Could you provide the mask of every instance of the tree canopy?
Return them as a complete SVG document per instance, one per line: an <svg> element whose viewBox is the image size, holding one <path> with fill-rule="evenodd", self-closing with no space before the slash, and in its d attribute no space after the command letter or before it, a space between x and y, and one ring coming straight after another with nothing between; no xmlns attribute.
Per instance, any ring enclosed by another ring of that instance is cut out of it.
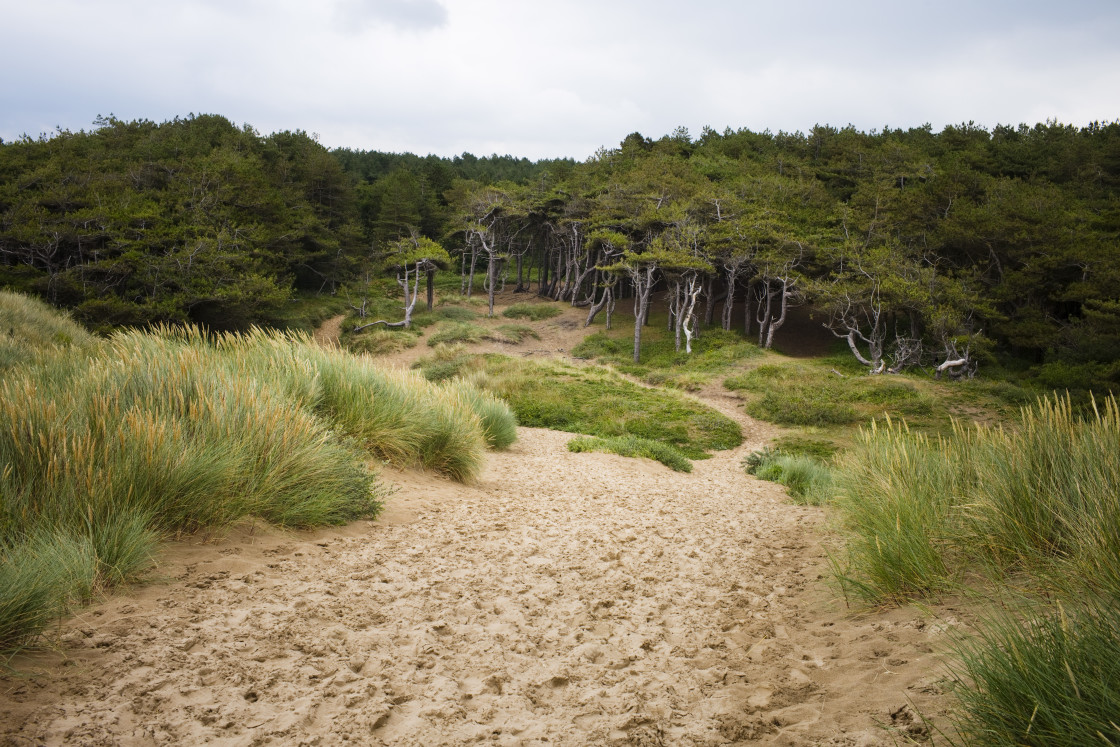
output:
<svg viewBox="0 0 1120 747"><path fill-rule="evenodd" d="M983 129L970 122L933 132L931 126L866 132L823 125L795 133L705 128L695 140L682 128L656 140L636 132L585 161L530 161L509 156L447 158L324 148L302 131L262 135L211 114L159 123L101 118L92 130L0 144L0 282L71 308L91 326L193 321L227 329L265 321L296 291L331 291L410 237L426 237L444 246L464 273L464 291L472 292L475 269L489 292L516 269L516 287L597 311L621 299L665 290L688 314L677 330L687 338L712 322L741 329L768 344L792 304L809 304L875 370L971 359L942 372L968 372L980 351L1002 350L1035 365L1082 366L1099 385L1120 382L1120 261L1120 122L1074 126L1054 122ZM652 260L669 255L691 258L685 273Z"/></svg>

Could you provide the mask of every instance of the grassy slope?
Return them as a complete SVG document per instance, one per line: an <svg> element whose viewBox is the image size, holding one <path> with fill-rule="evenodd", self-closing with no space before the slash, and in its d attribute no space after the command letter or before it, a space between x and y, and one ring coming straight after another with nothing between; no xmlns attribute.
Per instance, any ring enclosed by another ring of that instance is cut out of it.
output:
<svg viewBox="0 0 1120 747"><path fill-rule="evenodd" d="M305 337L262 332L208 337L190 329L119 333L107 340L97 340L39 302L0 292L0 364L4 372L0 392L0 653L15 650L33 640L44 624L74 602L86 601L95 589L128 580L147 567L161 535L226 524L251 514L283 526L334 524L378 513L382 492L367 465L372 458L426 467L465 481L478 473L486 446L503 448L514 438L514 418L507 405L467 384L435 385L415 374L387 372L345 352L316 347Z"/></svg>

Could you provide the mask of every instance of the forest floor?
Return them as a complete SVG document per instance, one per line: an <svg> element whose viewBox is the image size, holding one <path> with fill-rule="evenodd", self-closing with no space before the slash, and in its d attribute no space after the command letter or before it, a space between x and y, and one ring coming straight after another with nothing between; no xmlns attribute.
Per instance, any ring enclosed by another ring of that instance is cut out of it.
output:
<svg viewBox="0 0 1120 747"><path fill-rule="evenodd" d="M826 509L793 505L779 486L745 475L739 462L775 433L772 427L749 419L728 392L710 386L697 396L742 424L746 442L679 473L653 461L566 450L569 434L523 427L510 451L490 454L481 478L467 486L415 471L382 470L383 479L396 487L381 518L330 530L291 533L249 523L219 535L194 536L167 546L154 581L115 593L58 625L51 650L17 657L0 677L0 745L333 744L408 745L888 745L928 739L917 712L943 724L947 705L942 658L954 610L942 608L938 619L914 608L851 611L829 584ZM535 325L543 337L517 346L487 343L473 347L512 354L564 356L584 335L580 310ZM403 366L429 350L420 346L393 356Z"/></svg>

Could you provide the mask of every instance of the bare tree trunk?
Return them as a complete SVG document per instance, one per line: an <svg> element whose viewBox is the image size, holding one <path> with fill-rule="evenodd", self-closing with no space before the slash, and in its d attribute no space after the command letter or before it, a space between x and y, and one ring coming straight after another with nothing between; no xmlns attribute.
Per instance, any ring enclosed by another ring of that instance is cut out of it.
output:
<svg viewBox="0 0 1120 747"><path fill-rule="evenodd" d="M472 294L478 250L477 247L472 246L471 251L471 259L470 264L469 279L466 290L466 297L470 298Z"/></svg>
<svg viewBox="0 0 1120 747"><path fill-rule="evenodd" d="M771 319L768 326L766 336L765 348L769 350L772 346L775 333L783 326L786 320L789 301L792 294L791 284L788 278L781 278L782 285L780 293L780 314L777 319Z"/></svg>
<svg viewBox="0 0 1120 747"><path fill-rule="evenodd" d="M759 294L759 315L755 318L759 323L759 331L758 346L763 347L766 333L772 314L772 307L773 295L770 289L770 283L769 279L765 279L760 287ZM765 294L765 307L762 303L762 295Z"/></svg>
<svg viewBox="0 0 1120 747"><path fill-rule="evenodd" d="M722 329L730 332L732 319L732 314L734 306L734 297L736 282L734 277L729 275L727 291L724 301L721 318L722 325Z"/></svg>
<svg viewBox="0 0 1120 747"><path fill-rule="evenodd" d="M486 279L488 298L488 317L493 317L495 290L496 283L495 278L496 263L494 253L492 250L487 252L488 256L487 275L487 281Z"/></svg>
<svg viewBox="0 0 1120 747"><path fill-rule="evenodd" d="M632 271L631 275L635 288L635 318L634 351L633 359L635 363L640 363L641 332L648 316L650 294L652 290L654 275L656 271L656 266L647 266L649 267L636 268Z"/></svg>
<svg viewBox="0 0 1120 747"><path fill-rule="evenodd" d="M703 286L701 279L694 276L689 276L684 292L682 322L678 327L685 335L686 354L692 354L691 342L696 336L696 316L695 311L699 296L702 292Z"/></svg>
<svg viewBox="0 0 1120 747"><path fill-rule="evenodd" d="M609 281L604 281L602 295L598 301L592 304L585 324L585 328L592 324L597 314L604 308L613 304L613 280ZM608 322L608 330L609 328L609 320Z"/></svg>
<svg viewBox="0 0 1120 747"><path fill-rule="evenodd" d="M714 295L714 288L715 280L714 276L709 276L705 278L704 287L705 306L704 319L704 325L710 327L714 319L714 310L716 301Z"/></svg>

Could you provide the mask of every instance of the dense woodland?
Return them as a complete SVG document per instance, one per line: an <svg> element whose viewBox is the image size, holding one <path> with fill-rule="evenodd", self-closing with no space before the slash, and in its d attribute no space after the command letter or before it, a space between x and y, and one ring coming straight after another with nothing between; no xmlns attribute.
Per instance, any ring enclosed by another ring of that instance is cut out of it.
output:
<svg viewBox="0 0 1120 747"><path fill-rule="evenodd" d="M463 274L463 291L484 293L504 286L587 307L589 316L608 315L620 299L636 312L635 353L651 298L665 304L682 350L708 326L737 329L768 347L795 305L806 307L872 371L891 372L922 365L938 375L968 376L985 363L1022 364L1051 387L1116 388L1120 373L1120 124L1008 126L889 129L867 133L823 125L795 134L705 129L697 139L682 128L655 141L636 133L585 161L535 162L506 156L446 158L324 148L303 131L263 135L218 116L202 115L160 123L99 118L92 130L0 143L0 285L40 295L94 328L191 321L221 330L276 323L295 294L361 295L371 279L450 266ZM420 239L440 245L453 261L424 262Z"/></svg>

